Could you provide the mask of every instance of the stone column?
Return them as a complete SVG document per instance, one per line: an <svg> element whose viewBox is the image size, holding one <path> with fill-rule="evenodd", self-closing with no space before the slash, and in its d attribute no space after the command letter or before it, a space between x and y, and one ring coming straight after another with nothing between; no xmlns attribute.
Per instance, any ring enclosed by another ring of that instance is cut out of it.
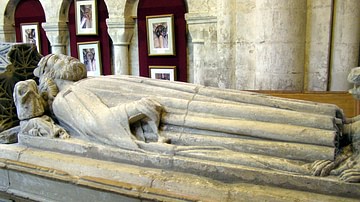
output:
<svg viewBox="0 0 360 202"><path fill-rule="evenodd" d="M304 91L326 91L328 87L329 70L330 62L330 53L332 21L332 4L333 0L314 0L312 1L307 1L307 22L306 31L307 29L306 38L305 64Z"/></svg>
<svg viewBox="0 0 360 202"><path fill-rule="evenodd" d="M16 42L16 40L15 27L11 24L2 24L4 25L0 25L0 41L5 42Z"/></svg>
<svg viewBox="0 0 360 202"><path fill-rule="evenodd" d="M331 74L330 91L346 91L351 88L351 84L347 80L347 76L351 69L358 66L359 55L360 33L360 7L359 0L349 0L345 1L339 0L335 0L335 14L333 26L333 39L331 53Z"/></svg>
<svg viewBox="0 0 360 202"><path fill-rule="evenodd" d="M129 47L132 36L133 36L135 24L133 19L112 19L108 18L106 22L107 22L109 36L110 36L113 42L114 50L113 56L113 60L114 65L112 70L113 74L118 75L128 75L130 67L129 66Z"/></svg>
<svg viewBox="0 0 360 202"><path fill-rule="evenodd" d="M259 59L262 59L256 55L260 52L256 50L262 46L259 42L260 38L256 36L261 35L257 28L257 22L261 20L257 17L257 13L258 13L255 0L242 0L237 2L236 7L237 10L236 15L236 28L237 26L236 35L236 54L235 63L236 89L243 90L251 90L255 89L257 64Z"/></svg>
<svg viewBox="0 0 360 202"><path fill-rule="evenodd" d="M203 34L204 30L196 25L192 24L190 25L189 23L188 27L190 35L191 35L193 48L193 71L189 71L189 78L193 78L193 83L198 84L204 85L204 79L203 81L204 76L201 75L204 75L201 70L203 70L203 57L201 53L203 52L204 42L204 38Z"/></svg>
<svg viewBox="0 0 360 202"><path fill-rule="evenodd" d="M62 54L66 54L66 46L68 42L69 36L68 26L66 22L45 22L41 24L43 25L42 26L50 43L51 47L51 53L57 54L61 53Z"/></svg>
<svg viewBox="0 0 360 202"><path fill-rule="evenodd" d="M209 25L209 23L216 23L216 18L212 16L203 16L195 14L187 14L185 16L188 26L188 30L191 37L191 41L193 48L192 56L193 60L192 72L189 68L188 76L193 83L198 84L205 85L205 81L204 79L206 74L205 73L204 60L205 56L203 55L204 51L205 37L205 31Z"/></svg>
<svg viewBox="0 0 360 202"><path fill-rule="evenodd" d="M269 1L255 1L257 10L257 20L256 24L257 38L253 38L257 41L256 48L256 61L255 89L262 90L284 90L301 91L303 87L305 48L306 26L306 11L307 1L304 0L298 1L278 0L273 0ZM253 7L253 5L248 6Z"/></svg>
<svg viewBox="0 0 360 202"><path fill-rule="evenodd" d="M234 36L236 32L236 20L234 15L236 8L236 0L222 0L218 2L218 16L217 31L218 53L218 66L219 70L218 81L218 87L223 88L234 88L235 67Z"/></svg>

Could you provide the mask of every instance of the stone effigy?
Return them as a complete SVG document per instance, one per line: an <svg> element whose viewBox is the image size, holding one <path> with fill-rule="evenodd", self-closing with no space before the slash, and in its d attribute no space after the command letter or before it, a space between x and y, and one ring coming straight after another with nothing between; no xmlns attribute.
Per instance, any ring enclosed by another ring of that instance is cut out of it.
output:
<svg viewBox="0 0 360 202"><path fill-rule="evenodd" d="M19 143L25 145L47 150L57 151L117 162L175 171L185 172L228 182L250 182L270 184L282 187L324 193L338 192L338 195L350 194L350 198L360 196L358 184L352 184L360 181L359 157L358 152L359 146L357 141L360 135L357 118L347 119L339 108L334 105L272 97L262 94L213 88L185 83L163 81L131 76L104 76L87 78L85 66L76 59L70 56L50 54L42 58L34 72L39 79L39 86L32 80L18 82L14 89L14 99L20 121ZM317 181L313 176L320 176L325 181Z"/></svg>
<svg viewBox="0 0 360 202"><path fill-rule="evenodd" d="M35 74L40 80L40 92L36 91L35 82L28 81L20 82L15 86L14 95L19 119L26 120L44 115L45 101L51 106L51 112L62 127L73 137L130 150L151 150L151 145L155 147L164 147L165 151L179 155L191 156L219 161L228 161L232 163L309 174L313 171L300 162L323 160L328 164L334 161L336 155L342 155L341 144L351 138L346 121L337 107L333 105L276 99L257 94L214 89L189 84L161 82L147 79L124 76L120 77L113 76L86 78L86 71L81 63L74 58L63 55L48 55L41 60ZM44 130L46 134L42 134L42 124L33 124L39 127L37 136L47 136L49 129ZM30 133L28 129L34 130L27 125L21 131L22 135ZM235 143L227 145L223 142L237 141L245 146L240 147ZM230 154L231 158L224 157L216 159L221 153ZM254 152L257 156L255 161L252 161ZM235 99L247 99L243 103ZM313 174L319 175L321 171L315 171ZM244 152L252 154L239 155ZM156 144L145 144L152 141ZM321 168L323 163L318 163ZM318 165L314 164L316 170Z"/></svg>

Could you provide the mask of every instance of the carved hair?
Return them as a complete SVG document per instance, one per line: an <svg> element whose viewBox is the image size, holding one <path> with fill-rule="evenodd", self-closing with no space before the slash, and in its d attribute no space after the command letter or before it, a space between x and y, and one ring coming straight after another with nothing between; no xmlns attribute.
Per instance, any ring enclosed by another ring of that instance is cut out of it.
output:
<svg viewBox="0 0 360 202"><path fill-rule="evenodd" d="M77 59L70 56L65 55L61 54L50 54L45 56L39 61L37 70L35 70L37 74L39 77L42 75L46 77L54 80L55 79L61 79L71 81L77 81L87 77L87 71L85 65L82 63ZM48 60L52 57L57 57L61 60L69 60L69 62L65 62L61 65L51 62L49 62L53 60Z"/></svg>

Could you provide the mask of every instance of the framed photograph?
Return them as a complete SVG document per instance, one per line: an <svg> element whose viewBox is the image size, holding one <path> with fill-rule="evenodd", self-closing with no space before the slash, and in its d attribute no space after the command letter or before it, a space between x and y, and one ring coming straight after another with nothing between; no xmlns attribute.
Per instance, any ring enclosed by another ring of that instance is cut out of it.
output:
<svg viewBox="0 0 360 202"><path fill-rule="evenodd" d="M91 42L83 42L77 43L79 60L86 65L87 71L87 75L90 76L100 76L102 73L100 46L100 45L99 41L93 41Z"/></svg>
<svg viewBox="0 0 360 202"><path fill-rule="evenodd" d="M175 81L176 79L176 66L149 66L150 78L157 79L166 80Z"/></svg>
<svg viewBox="0 0 360 202"><path fill-rule="evenodd" d="M41 47L39 31L39 25L36 21L36 23L22 23L20 24L21 32L22 42L27 43L34 43L36 46L39 53L41 53Z"/></svg>
<svg viewBox="0 0 360 202"><path fill-rule="evenodd" d="M175 55L175 47L174 43L175 39L174 32L174 18L173 14L168 14L170 15L165 15L147 16L146 19L147 35L148 55L151 56L174 55Z"/></svg>
<svg viewBox="0 0 360 202"><path fill-rule="evenodd" d="M98 30L97 28L98 24L97 19L97 7L96 0L75 0L75 18L76 34L79 35L96 35L98 34Z"/></svg>

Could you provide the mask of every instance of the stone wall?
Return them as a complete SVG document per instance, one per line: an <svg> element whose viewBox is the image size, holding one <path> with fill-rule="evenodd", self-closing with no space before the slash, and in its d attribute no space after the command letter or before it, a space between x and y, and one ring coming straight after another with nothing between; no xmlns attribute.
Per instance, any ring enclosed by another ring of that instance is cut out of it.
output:
<svg viewBox="0 0 360 202"><path fill-rule="evenodd" d="M360 41L360 6L358 0L258 0L184 0L187 7L186 17L188 28L188 82L224 88L247 90L333 91L346 91L350 87L346 80L346 76L351 68L358 66ZM114 74L139 74L138 44L136 18L138 0L119 1L115 0L105 0L109 14L108 25L108 31L113 43L112 51L113 57L112 68ZM52 47L52 52L63 52L69 48L68 40L66 29L67 15L70 3L66 0L59 1L55 3L49 0L43 0L42 4L46 15L46 23L41 25L45 30ZM11 42L15 41L14 14L18 0L8 0L0 2L0 8L4 14L0 19L0 41Z"/></svg>

